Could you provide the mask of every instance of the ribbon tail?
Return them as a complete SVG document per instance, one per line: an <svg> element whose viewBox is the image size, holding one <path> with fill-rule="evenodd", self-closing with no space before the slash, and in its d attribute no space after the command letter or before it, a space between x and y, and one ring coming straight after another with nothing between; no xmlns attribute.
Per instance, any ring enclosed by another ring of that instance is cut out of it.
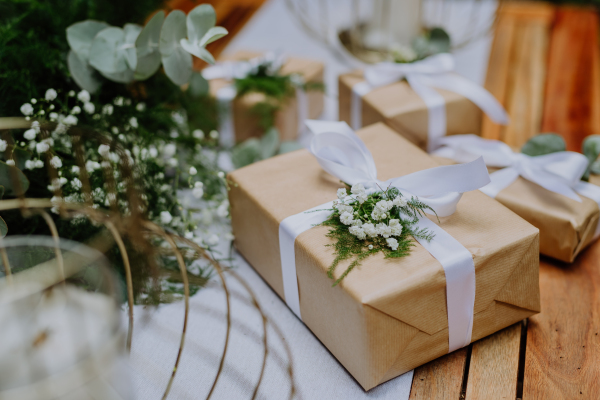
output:
<svg viewBox="0 0 600 400"><path fill-rule="evenodd" d="M411 87L424 101L428 109L428 132L427 151L431 152L438 147L438 140L445 136L446 132L446 107L444 98L434 89L426 84L422 79L422 75L413 73L406 76L408 82Z"/></svg>
<svg viewBox="0 0 600 400"><path fill-rule="evenodd" d="M363 81L356 84L352 87L351 104L350 116L351 122L350 124L353 130L359 130L362 126L362 97L368 93L372 90L372 86L366 81Z"/></svg>
<svg viewBox="0 0 600 400"><path fill-rule="evenodd" d="M484 193L490 197L495 198L498 194L498 193L511 184L519 177L519 173L515 168L510 167L491 173L490 178L491 182L487 185L479 189L480 191Z"/></svg>
<svg viewBox="0 0 600 400"><path fill-rule="evenodd" d="M300 138L305 128L305 122L309 117L309 108L308 97L306 91L302 87L298 86L295 90L296 95L297 107L297 111L298 125L297 130L298 134L298 138Z"/></svg>

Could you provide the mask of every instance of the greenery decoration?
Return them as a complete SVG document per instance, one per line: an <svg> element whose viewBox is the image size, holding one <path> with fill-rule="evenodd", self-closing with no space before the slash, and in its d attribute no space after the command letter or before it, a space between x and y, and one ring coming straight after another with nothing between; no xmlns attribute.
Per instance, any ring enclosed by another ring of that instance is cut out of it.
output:
<svg viewBox="0 0 600 400"><path fill-rule="evenodd" d="M521 153L531 156L538 156L557 152L566 151L566 144L562 136L554 133L544 133L531 138L521 149ZM590 173L595 174L600 174L600 160L597 159L600 154L600 135L591 135L586 137L582 145L582 152L588 160L588 167L582 178L583 181L588 181Z"/></svg>
<svg viewBox="0 0 600 400"><path fill-rule="evenodd" d="M300 144L292 141L280 142L279 138L279 134L276 128L270 128L260 139L256 138L251 138L239 144L232 149L231 156L233 164L236 168L240 168L258 161L266 159L278 154L282 154L303 148Z"/></svg>
<svg viewBox="0 0 600 400"><path fill-rule="evenodd" d="M166 75L177 85L189 84L192 74L192 54L209 63L214 63L214 57L205 49L206 45L226 35L227 29L220 27L215 27L216 17L214 9L211 5L203 4L191 10L187 17L181 10L173 10L165 19L163 11L158 11L144 28L136 24L126 23L123 28L114 27L100 21L88 20L75 23L66 29L67 40L71 49L68 58L69 69L75 81L82 88L94 94L102 82L95 76L94 69L106 78L119 83L129 83L134 80L146 80L159 69L162 62Z"/></svg>
<svg viewBox="0 0 600 400"><path fill-rule="evenodd" d="M344 278L366 258L379 252L383 252L386 258L399 258L408 255L413 244L409 236L429 241L433 239L433 234L424 229L419 229L415 227L419 217L424 215L425 210L434 211L430 207L414 198L407 200L397 188L391 187L368 195L362 184L357 184L352 186L350 194L346 187L337 190L338 201L334 201L332 213L321 225L331 227L327 236L334 239L335 243L326 245L334 248L336 257L328 270L329 278L334 279L333 273L341 261L352 260L344 272L332 285L336 287Z"/></svg>
<svg viewBox="0 0 600 400"><path fill-rule="evenodd" d="M391 47L391 52L394 62L401 63L408 63L418 61L433 55L441 53L449 52L451 48L451 39L448 33L442 28L436 27L426 31L425 33L415 38L410 47L397 44Z"/></svg>

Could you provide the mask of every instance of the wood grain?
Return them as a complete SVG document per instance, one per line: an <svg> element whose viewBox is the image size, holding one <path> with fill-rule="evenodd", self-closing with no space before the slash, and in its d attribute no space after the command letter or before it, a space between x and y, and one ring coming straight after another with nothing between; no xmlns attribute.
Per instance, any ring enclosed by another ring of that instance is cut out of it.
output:
<svg viewBox="0 0 600 400"><path fill-rule="evenodd" d="M410 397L411 400L432 399L447 400L455 400L460 398L461 390L467 355L467 348L463 348L426 364L414 370L413 381Z"/></svg>
<svg viewBox="0 0 600 400"><path fill-rule="evenodd" d="M466 399L470 400L487 399L516 399L521 333L521 323L518 323L473 344L468 378L467 382Z"/></svg>
<svg viewBox="0 0 600 400"><path fill-rule="evenodd" d="M542 260L540 264L541 313L529 319L527 338L523 395L523 400L540 399L597 399L600 395L600 315L600 242L596 242L579 256L571 266L548 260Z"/></svg>
<svg viewBox="0 0 600 400"><path fill-rule="evenodd" d="M568 150L581 151L581 143L586 136L600 133L600 53L598 37L599 31L599 19L595 10L584 8L562 8L557 11L555 25L551 37L549 55L548 77L546 87L546 99L542 127L542 131L562 134L566 138Z"/></svg>

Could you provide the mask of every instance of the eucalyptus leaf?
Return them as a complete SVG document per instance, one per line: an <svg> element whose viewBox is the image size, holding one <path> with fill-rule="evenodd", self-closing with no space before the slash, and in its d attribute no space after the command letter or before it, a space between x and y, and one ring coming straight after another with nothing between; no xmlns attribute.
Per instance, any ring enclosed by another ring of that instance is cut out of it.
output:
<svg viewBox="0 0 600 400"><path fill-rule="evenodd" d="M597 160L600 153L600 135L591 135L586 137L583 143L582 147L582 151L588 160L588 167L582 179L586 181L589 180L589 176L592 171L592 166Z"/></svg>
<svg viewBox="0 0 600 400"><path fill-rule="evenodd" d="M451 48L451 40L449 34L442 28L437 27L431 29L429 33L429 49L432 54L436 54L445 52L449 52Z"/></svg>
<svg viewBox="0 0 600 400"><path fill-rule="evenodd" d="M137 65L137 55L135 45L137 39L139 35L142 30L142 27L136 24L126 24L123 29L125 38L123 48L125 59L128 65L129 69L135 70Z"/></svg>
<svg viewBox="0 0 600 400"><path fill-rule="evenodd" d="M86 20L73 24L66 29L67 40L71 49L78 55L82 62L86 63L89 59L90 50L93 40L97 33L110 26L106 23L101 21L91 20Z"/></svg>
<svg viewBox="0 0 600 400"><path fill-rule="evenodd" d="M0 237L4 237L6 236L8 232L8 228L4 220L0 217Z"/></svg>
<svg viewBox="0 0 600 400"><path fill-rule="evenodd" d="M216 14L212 5L206 4L201 4L188 13L186 22L187 26L187 36L192 43L199 43L210 28L214 27L216 22Z"/></svg>
<svg viewBox="0 0 600 400"><path fill-rule="evenodd" d="M594 174L600 174L600 159L599 161L595 161L595 162L591 164L590 168L590 172Z"/></svg>
<svg viewBox="0 0 600 400"><path fill-rule="evenodd" d="M531 156L538 156L566 150L566 145L564 139L560 135L552 133L547 133L545 134L541 134L532 138L522 147L521 152L524 154Z"/></svg>
<svg viewBox="0 0 600 400"><path fill-rule="evenodd" d="M124 71L123 72L111 74L112 73L107 73L100 71L99 70L100 74L109 79L115 82L122 83L129 83L133 81L134 79L134 71L128 69Z"/></svg>
<svg viewBox="0 0 600 400"><path fill-rule="evenodd" d="M184 38L186 34L185 27L185 14L179 10L174 10L165 19L160 36L160 41L159 48L162 58L163 66L166 74L175 84L180 85L188 83L192 74L192 56L182 48L179 41Z"/></svg>
<svg viewBox="0 0 600 400"><path fill-rule="evenodd" d="M135 43L137 60L137 66L135 70L134 78L138 80L143 80L147 79L155 73L160 68L161 62L161 56L159 50L159 44L161 32L165 17L164 11L159 11L154 15L142 30L137 38Z"/></svg>
<svg viewBox="0 0 600 400"><path fill-rule="evenodd" d="M227 35L228 33L227 29L219 26L217 27L213 27L209 29L200 41L199 45L203 47Z"/></svg>
<svg viewBox="0 0 600 400"><path fill-rule="evenodd" d="M123 29L115 27L109 27L99 32L94 39L90 51L90 57L89 61L91 65L99 71L106 74L116 74L124 72L128 69L128 65L123 47L125 44L125 34Z"/></svg>
<svg viewBox="0 0 600 400"><path fill-rule="evenodd" d="M211 53L203 47L201 47L192 43L186 39L182 39L180 43L182 48L187 52L205 61L210 64L215 64L215 60Z"/></svg>
<svg viewBox="0 0 600 400"><path fill-rule="evenodd" d="M236 168L240 168L253 163L257 161L261 160L261 144L259 140L255 138L251 138L237 145L232 149L231 158L233 163Z"/></svg>
<svg viewBox="0 0 600 400"><path fill-rule="evenodd" d="M15 196L25 193L29 187L29 182L28 180L21 170L14 166L10 166L0 160L0 186L3 186L5 190L5 194ZM13 177L15 174L20 184L23 193L17 193L17 188L13 186Z"/></svg>
<svg viewBox="0 0 600 400"><path fill-rule="evenodd" d="M91 93L95 93L101 85L101 81L95 77L96 72L89 64L82 61L73 50L70 50L67 59L68 68L75 83L82 89L84 89Z"/></svg>
<svg viewBox="0 0 600 400"><path fill-rule="evenodd" d="M193 97L198 97L207 95L209 92L209 84L207 80L203 77L201 73L194 72L190 80L188 91Z"/></svg>
<svg viewBox="0 0 600 400"><path fill-rule="evenodd" d="M300 143L293 141L285 141L281 143L278 154L283 154L302 149L304 148Z"/></svg>
<svg viewBox="0 0 600 400"><path fill-rule="evenodd" d="M25 168L26 161L30 160L32 155L30 152L21 148L15 147L13 150L12 156L15 161L16 165L16 167L20 169L20 170L24 170ZM0 200L1 198L2 197L0 193Z"/></svg>
<svg viewBox="0 0 600 400"><path fill-rule="evenodd" d="M275 128L270 128L263 136L260 141L261 149L261 158L266 159L271 157L275 155L279 146L279 131Z"/></svg>

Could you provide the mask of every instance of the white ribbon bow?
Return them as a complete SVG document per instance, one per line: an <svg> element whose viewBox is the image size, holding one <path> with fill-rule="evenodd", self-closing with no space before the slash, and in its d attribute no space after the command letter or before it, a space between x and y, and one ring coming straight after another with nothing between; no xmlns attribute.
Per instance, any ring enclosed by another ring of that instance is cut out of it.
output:
<svg viewBox="0 0 600 400"><path fill-rule="evenodd" d="M594 200L600 208L600 187L580 180L589 165L586 157L579 153L567 151L557 152L539 156L530 156L520 153L516 153L505 143L495 140L484 139L475 135L456 135L440 139L440 145L446 146L436 150L434 154L461 162L467 162L482 156L485 164L491 167L504 168L489 175L492 182L479 190L494 198L498 193L511 184L520 176L552 192L563 195L578 202L582 201L578 194ZM600 235L600 223L594 236Z"/></svg>
<svg viewBox="0 0 600 400"><path fill-rule="evenodd" d="M441 53L413 63L405 63L383 62L365 68L364 73L365 80L353 86L351 118L353 128L356 130L362 127L362 97L375 88L388 85L406 78L409 85L424 101L428 109L428 151L433 151L437 146L437 141L446 134L446 112L444 98L434 88L443 89L460 94L473 102L495 122L501 124L508 124L508 117L506 112L497 100L490 93L480 86L461 76L454 73L454 60L452 55L447 53Z"/></svg>
<svg viewBox="0 0 600 400"><path fill-rule="evenodd" d="M314 133L309 150L315 157L324 170L350 185L360 183L374 191L378 184L382 189L392 186L398 188L405 196L417 198L431 207L440 216L448 216L455 212L457 204L463 193L480 188L489 183L489 176L483 160L479 159L467 164L437 167L396 178L383 182L377 179L377 172L374 160L370 152L361 140L345 122L306 121L306 125ZM475 295L475 270L471 253L462 245L439 226L427 218L422 216L418 223L418 229L424 228L436 235L432 241L417 239L422 246L432 254L442 265L446 274L449 336L449 346L450 352L465 346L471 342ZM287 304L297 316L301 318L295 260L294 241L299 234L326 220L331 213L332 201L284 219L279 225L280 251L285 299Z"/></svg>
<svg viewBox="0 0 600 400"><path fill-rule="evenodd" d="M270 64L269 68L274 74L281 68L285 61L283 54L274 52L267 52L260 56L247 60L219 62L202 70L202 77L208 81L216 79L224 79L230 81L237 79L242 79L254 72L261 64L268 63ZM217 91L216 96L221 108L220 121L220 144L227 147L234 146L235 140L233 113L231 107L231 103L235 98L237 94L236 87L232 84L221 88ZM298 75L294 81L297 103L299 125L298 130L300 133L302 127L303 121L308 118L308 99L305 92L302 88L303 80L302 76Z"/></svg>

